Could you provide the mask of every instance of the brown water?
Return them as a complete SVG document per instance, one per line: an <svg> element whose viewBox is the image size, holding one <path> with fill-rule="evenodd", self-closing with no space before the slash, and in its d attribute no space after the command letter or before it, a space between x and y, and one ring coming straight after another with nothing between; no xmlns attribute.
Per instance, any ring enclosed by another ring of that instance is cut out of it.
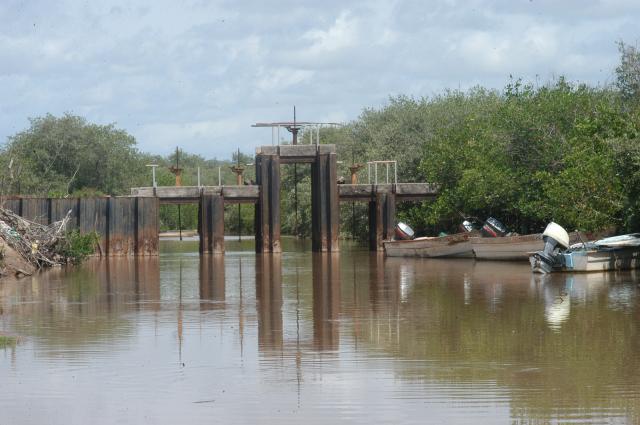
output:
<svg viewBox="0 0 640 425"><path fill-rule="evenodd" d="M345 247L339 256L313 255L297 246L280 256L257 256L252 251L253 241L239 245L229 240L225 258L198 257L195 243L163 242L160 259L96 261L70 271L51 271L30 279L0 285L0 332L23 336L21 344L0 350L0 424L83 424L319 423L640 423L640 273L532 276L527 264L487 263L464 260L387 259Z"/></svg>

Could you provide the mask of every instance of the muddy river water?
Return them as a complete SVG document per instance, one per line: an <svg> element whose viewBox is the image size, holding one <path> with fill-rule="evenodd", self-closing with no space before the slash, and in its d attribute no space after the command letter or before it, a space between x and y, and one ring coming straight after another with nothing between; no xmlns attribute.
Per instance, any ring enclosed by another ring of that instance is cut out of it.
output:
<svg viewBox="0 0 640 425"><path fill-rule="evenodd" d="M290 242L279 256L255 256L252 242L228 242L224 258L197 256L197 242L162 242L162 255L156 258L92 261L72 270L54 270L21 281L0 284L0 333L21 336L19 345L0 349L0 424L232 424L443 423L640 423L640 272L540 276L532 276L528 265L460 260L387 259L360 249L344 247L340 255L313 255L308 247Z"/></svg>

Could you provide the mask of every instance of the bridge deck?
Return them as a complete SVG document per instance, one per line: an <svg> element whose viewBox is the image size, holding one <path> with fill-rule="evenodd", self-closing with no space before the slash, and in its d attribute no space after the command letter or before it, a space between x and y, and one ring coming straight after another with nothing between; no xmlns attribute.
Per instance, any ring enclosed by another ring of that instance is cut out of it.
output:
<svg viewBox="0 0 640 425"><path fill-rule="evenodd" d="M223 196L225 203L254 203L258 200L260 188L258 185L246 185L242 186L231 185L227 186L208 186L156 187L155 192L153 187L131 188L131 196L144 197L158 197L161 203L174 204L184 204L197 202L202 195L210 195L215 194ZM437 195L438 189L436 185L427 183L399 183L397 184L355 184L340 184L338 188L340 201L367 201L375 198L375 193L395 193L397 201L430 199Z"/></svg>
<svg viewBox="0 0 640 425"><path fill-rule="evenodd" d="M227 186L183 186L179 187L169 186L160 186L156 188L154 193L154 187L140 187L131 189L131 196L148 197L158 197L161 203L165 204L185 204L198 202L202 195L222 195L226 203L254 203L258 200L260 187L257 185L246 185L242 186L232 185Z"/></svg>
<svg viewBox="0 0 640 425"><path fill-rule="evenodd" d="M376 193L394 193L397 201L412 200L418 200L434 198L438 193L438 189L437 185L429 183L398 183L396 184L344 184L338 185L339 195L340 201L367 201L375 198Z"/></svg>

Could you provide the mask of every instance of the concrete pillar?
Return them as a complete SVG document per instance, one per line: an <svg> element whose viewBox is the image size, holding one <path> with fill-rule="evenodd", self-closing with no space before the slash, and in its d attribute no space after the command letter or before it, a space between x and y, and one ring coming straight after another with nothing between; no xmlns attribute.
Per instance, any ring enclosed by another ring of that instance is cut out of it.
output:
<svg viewBox="0 0 640 425"><path fill-rule="evenodd" d="M201 196L199 208L200 217L199 221L200 227L199 231L200 237L199 249L201 254L224 254L224 200L221 194L207 194Z"/></svg>
<svg viewBox="0 0 640 425"><path fill-rule="evenodd" d="M327 154L318 154L312 166L312 250L316 252L335 252L339 251L339 203L337 181L337 162L335 153L329 153Z"/></svg>
<svg viewBox="0 0 640 425"><path fill-rule="evenodd" d="M394 234L396 207L396 200L395 193L390 191L386 192L376 192L374 199L369 202L369 243L371 251L384 251L383 241L392 239Z"/></svg>
<svg viewBox="0 0 640 425"><path fill-rule="evenodd" d="M256 156L256 177L257 183L260 187L260 192L258 201L256 205L255 229L256 237L256 253L281 253L280 232L280 161L279 156L273 155L260 154Z"/></svg>

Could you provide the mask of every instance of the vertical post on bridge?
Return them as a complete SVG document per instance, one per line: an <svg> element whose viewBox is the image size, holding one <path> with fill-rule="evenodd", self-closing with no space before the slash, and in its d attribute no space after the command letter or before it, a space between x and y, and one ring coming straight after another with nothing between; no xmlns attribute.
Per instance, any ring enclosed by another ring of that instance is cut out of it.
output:
<svg viewBox="0 0 640 425"><path fill-rule="evenodd" d="M202 194L200 198L199 212L200 240L199 249L201 254L224 254L224 200L221 194L216 193L214 194Z"/></svg>
<svg viewBox="0 0 640 425"><path fill-rule="evenodd" d="M396 195L391 191L376 192L374 197L369 203L369 241L370 251L384 251L383 241L392 239L395 225L396 205Z"/></svg>
<svg viewBox="0 0 640 425"><path fill-rule="evenodd" d="M338 237L339 227L339 205L337 181L337 162L335 153L318 153L312 167L312 249L316 252L335 252L339 251L339 241Z"/></svg>
<svg viewBox="0 0 640 425"><path fill-rule="evenodd" d="M260 187L260 191L258 201L256 205L255 227L256 239L256 253L281 253L280 234L280 159L278 155L266 154L258 154L256 157L256 182Z"/></svg>

